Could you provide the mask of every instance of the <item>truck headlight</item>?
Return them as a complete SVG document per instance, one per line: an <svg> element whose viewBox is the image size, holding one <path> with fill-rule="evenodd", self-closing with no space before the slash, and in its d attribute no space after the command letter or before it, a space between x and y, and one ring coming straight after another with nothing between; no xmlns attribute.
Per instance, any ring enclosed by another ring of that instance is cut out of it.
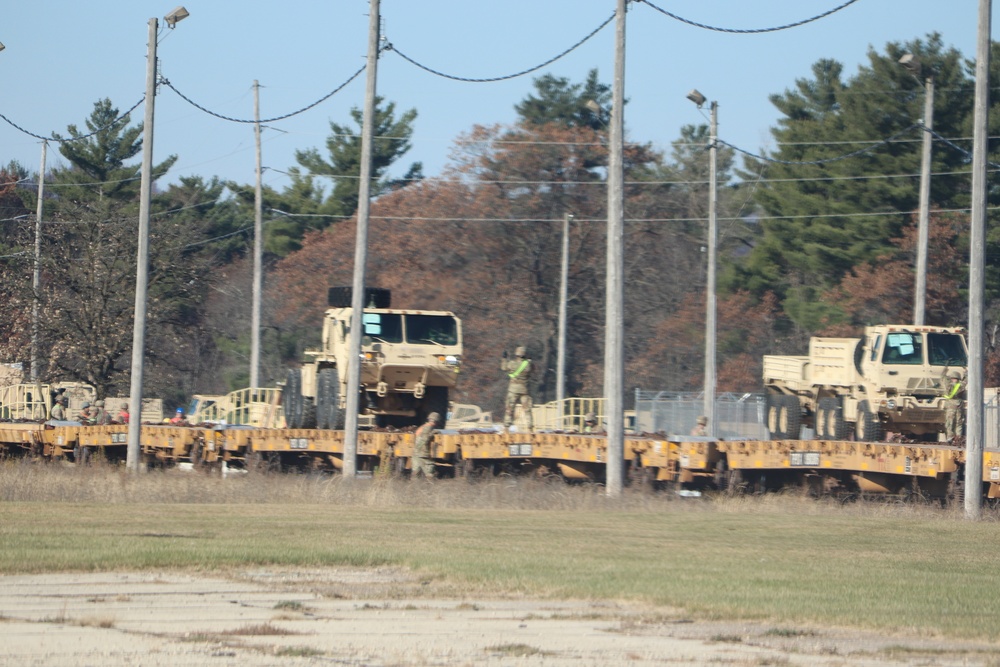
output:
<svg viewBox="0 0 1000 667"><path fill-rule="evenodd" d="M896 408L896 401L890 398L887 402L887 408L891 410Z"/></svg>

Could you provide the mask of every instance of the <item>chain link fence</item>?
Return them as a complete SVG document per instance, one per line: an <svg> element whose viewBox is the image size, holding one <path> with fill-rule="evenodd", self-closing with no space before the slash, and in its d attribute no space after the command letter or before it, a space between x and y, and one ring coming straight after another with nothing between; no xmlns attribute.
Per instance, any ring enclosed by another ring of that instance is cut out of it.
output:
<svg viewBox="0 0 1000 667"><path fill-rule="evenodd" d="M662 433L668 435L688 435L696 424L697 417L704 414L704 393L654 391L637 390L635 400L637 431L649 433ZM768 440L766 425L766 400L764 394L735 394L726 393L717 395L715 405L715 435L722 439L745 439Z"/></svg>

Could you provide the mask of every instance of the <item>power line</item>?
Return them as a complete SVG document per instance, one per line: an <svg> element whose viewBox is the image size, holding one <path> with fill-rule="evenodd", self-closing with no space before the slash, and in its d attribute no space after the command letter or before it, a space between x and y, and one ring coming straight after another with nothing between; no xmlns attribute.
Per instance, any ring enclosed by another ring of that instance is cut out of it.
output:
<svg viewBox="0 0 1000 667"><path fill-rule="evenodd" d="M66 139L55 136L53 132L53 137L45 137L32 132L15 123L1 113L0 118L19 131L29 136L45 141L53 141L63 143L69 143L86 139L96 135L100 132L105 130L127 117L146 99L144 95L140 100L133 105L130 109L123 113L103 127L97 129L89 133Z"/></svg>
<svg viewBox="0 0 1000 667"><path fill-rule="evenodd" d="M256 119L242 119L223 115L213 111L199 104L184 94L165 78L161 78L161 82L173 91L184 100L196 108L210 115L225 121L247 124L276 122L298 115L317 106L339 92L365 71L366 65L360 68L345 81L330 92L313 102L293 112L257 121Z"/></svg>
<svg viewBox="0 0 1000 667"><path fill-rule="evenodd" d="M509 74L492 77L482 78L465 77L449 74L421 63L400 51L392 43L387 44L386 49L393 51L406 61L424 71L440 77L456 81L478 83L498 82L513 79L539 70L557 61L575 50L594 36L615 19L616 14L612 13L609 17L588 34L577 42L557 55L532 67Z"/></svg>
<svg viewBox="0 0 1000 667"><path fill-rule="evenodd" d="M726 28L700 23L680 16L657 6L648 0L633 0L647 5L658 12L688 25L718 32L741 34L755 34L779 31L796 27L824 18L853 4L859 0L848 0L842 4L820 14L796 22L772 27L753 29L740 29Z"/></svg>

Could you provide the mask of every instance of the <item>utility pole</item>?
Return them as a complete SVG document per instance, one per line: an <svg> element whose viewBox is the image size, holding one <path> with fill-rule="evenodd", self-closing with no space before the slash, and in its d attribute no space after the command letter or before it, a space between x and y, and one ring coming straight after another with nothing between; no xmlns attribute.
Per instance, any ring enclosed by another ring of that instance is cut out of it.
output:
<svg viewBox="0 0 1000 667"><path fill-rule="evenodd" d="M39 377L38 367L40 356L39 325L40 311L40 274L43 205L47 150L47 141L43 140L41 154L36 211L35 245L34 250L33 283L32 331L31 346L30 376L31 382L37 382Z"/></svg>
<svg viewBox="0 0 1000 667"><path fill-rule="evenodd" d="M627 0L617 0L615 44L615 65L612 89L612 107L609 131L607 253L606 280L605 365L604 372L605 416L607 427L607 447L606 492L609 497L620 497L624 484L624 416L623 407L624 361L624 291L623 284L624 262L624 205L623 120L625 65L625 37Z"/></svg>
<svg viewBox="0 0 1000 667"><path fill-rule="evenodd" d="M712 100L710 107L710 146L709 154L710 170L708 234L707 232L708 256L706 299L706 335L704 403L704 413L707 419L707 434L713 437L716 433L716 361L717 311L716 278L717 244L717 117L718 103Z"/></svg>
<svg viewBox="0 0 1000 667"><path fill-rule="evenodd" d="M925 323L927 264L929 237L929 211L932 147L933 112L934 96L934 78L931 73L925 79L925 103L924 108L922 154L919 200L918 235L918 245L916 269L914 324L920 326Z"/></svg>
<svg viewBox="0 0 1000 667"><path fill-rule="evenodd" d="M260 347L262 286L263 281L262 272L263 240L262 233L262 160L259 100L259 83L254 79L254 106L256 157L254 248L252 303L250 379L251 395L255 396L259 387Z"/></svg>
<svg viewBox="0 0 1000 667"><path fill-rule="evenodd" d="M556 400L561 403L565 397L565 371L567 327L568 272L569 260L569 226L574 216L567 212L564 216L562 232L562 247L561 270L558 334L557 373Z"/></svg>
<svg viewBox="0 0 1000 667"><path fill-rule="evenodd" d="M987 193L987 151L988 129L991 15L992 0L979 0L974 102L971 216L970 245L969 294L969 351L967 397L967 428L964 507L967 518L975 520L981 518L984 439L984 311L985 247Z"/></svg>
<svg viewBox="0 0 1000 667"><path fill-rule="evenodd" d="M932 143L934 92L934 76L932 71L928 71L923 79L924 91L924 109L922 122L923 130L921 172L919 192L918 237L915 277L914 324L921 327L925 322L927 258L929 239L929 213ZM897 61L919 81L923 67L919 59L913 53L906 53Z"/></svg>
<svg viewBox="0 0 1000 667"><path fill-rule="evenodd" d="M152 173L154 114L156 88L158 20L152 17L148 22L148 49L147 56L145 106L143 133L139 214L133 338L129 408L130 416L127 432L126 469L136 474L140 469L141 445L140 441L143 389L145 331L147 314L148 258ZM189 16L189 12L182 6L178 6L163 18L170 28L174 28L177 22Z"/></svg>
<svg viewBox="0 0 1000 667"><path fill-rule="evenodd" d="M377 65L379 50L380 24L379 0L370 0L370 15L365 96L364 100L361 145L358 211L352 292L351 341L347 367L345 431L343 459L343 476L356 477L357 465L358 418L360 393L361 342L363 331L363 319L365 274L367 257L367 245L370 210L370 195L376 88Z"/></svg>
<svg viewBox="0 0 1000 667"><path fill-rule="evenodd" d="M145 328L147 313L148 258L151 193L155 96L156 89L158 20L152 17L148 23L148 45L141 171L140 203L138 229L137 267L135 293L133 343L131 365L131 380L129 406L130 416L127 434L126 468L135 474L140 468L140 435L143 389Z"/></svg>

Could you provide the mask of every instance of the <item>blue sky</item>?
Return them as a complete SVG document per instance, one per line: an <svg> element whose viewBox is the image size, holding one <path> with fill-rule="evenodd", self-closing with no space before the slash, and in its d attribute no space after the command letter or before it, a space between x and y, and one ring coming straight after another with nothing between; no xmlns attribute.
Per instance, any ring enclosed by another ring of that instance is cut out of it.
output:
<svg viewBox="0 0 1000 667"><path fill-rule="evenodd" d="M820 58L837 58L851 75L867 58L868 49L940 32L946 45L958 48L966 57L974 56L978 0L860 0L835 14L803 26L768 34L731 34L695 27L664 16L642 2L631 5L627 33L625 122L628 137L666 150L683 125L708 121L684 96L694 87L719 103L719 137L749 151L769 145L769 131L778 116L767 97L791 87ZM344 82L364 64L368 27L368 0L285 0L279 3L259 1L181 0L192 15L160 38L161 73L182 93L218 114L247 120L253 117L252 81L260 80L262 118L284 115L313 103ZM133 106L144 94L147 21L171 11L179 0L104 0L84 3L77 0L6 1L0 25L1 114L30 132L46 136L73 123L81 127L98 99L108 97L121 111ZM381 0L385 37L402 53L434 69L466 78L498 77L536 66L572 46L613 14L616 0ZM425 73L392 51L379 60L378 92L401 109L418 109L412 149L395 171L398 177L412 161L423 161L426 175L435 176L444 167L455 138L476 124L509 123L515 119L514 105L532 91L532 78L548 73L580 82L592 67L609 83L614 63L613 22L572 53L535 73L499 83L461 83ZM163 86L156 100L155 159L177 154L179 162L160 185L186 175L214 176L252 184L255 169L253 125L226 122L197 109ZM363 103L364 74L329 100L295 117L270 124L264 133L265 184L282 189L296 149L324 148L331 120L347 124L350 108ZM797 22L836 7L843 0L653 0L654 4L692 21L731 29L755 29ZM40 143L0 120L0 164L15 159L34 171L39 167ZM62 160L54 146L49 149L49 166ZM142 121L141 105L131 121Z"/></svg>

